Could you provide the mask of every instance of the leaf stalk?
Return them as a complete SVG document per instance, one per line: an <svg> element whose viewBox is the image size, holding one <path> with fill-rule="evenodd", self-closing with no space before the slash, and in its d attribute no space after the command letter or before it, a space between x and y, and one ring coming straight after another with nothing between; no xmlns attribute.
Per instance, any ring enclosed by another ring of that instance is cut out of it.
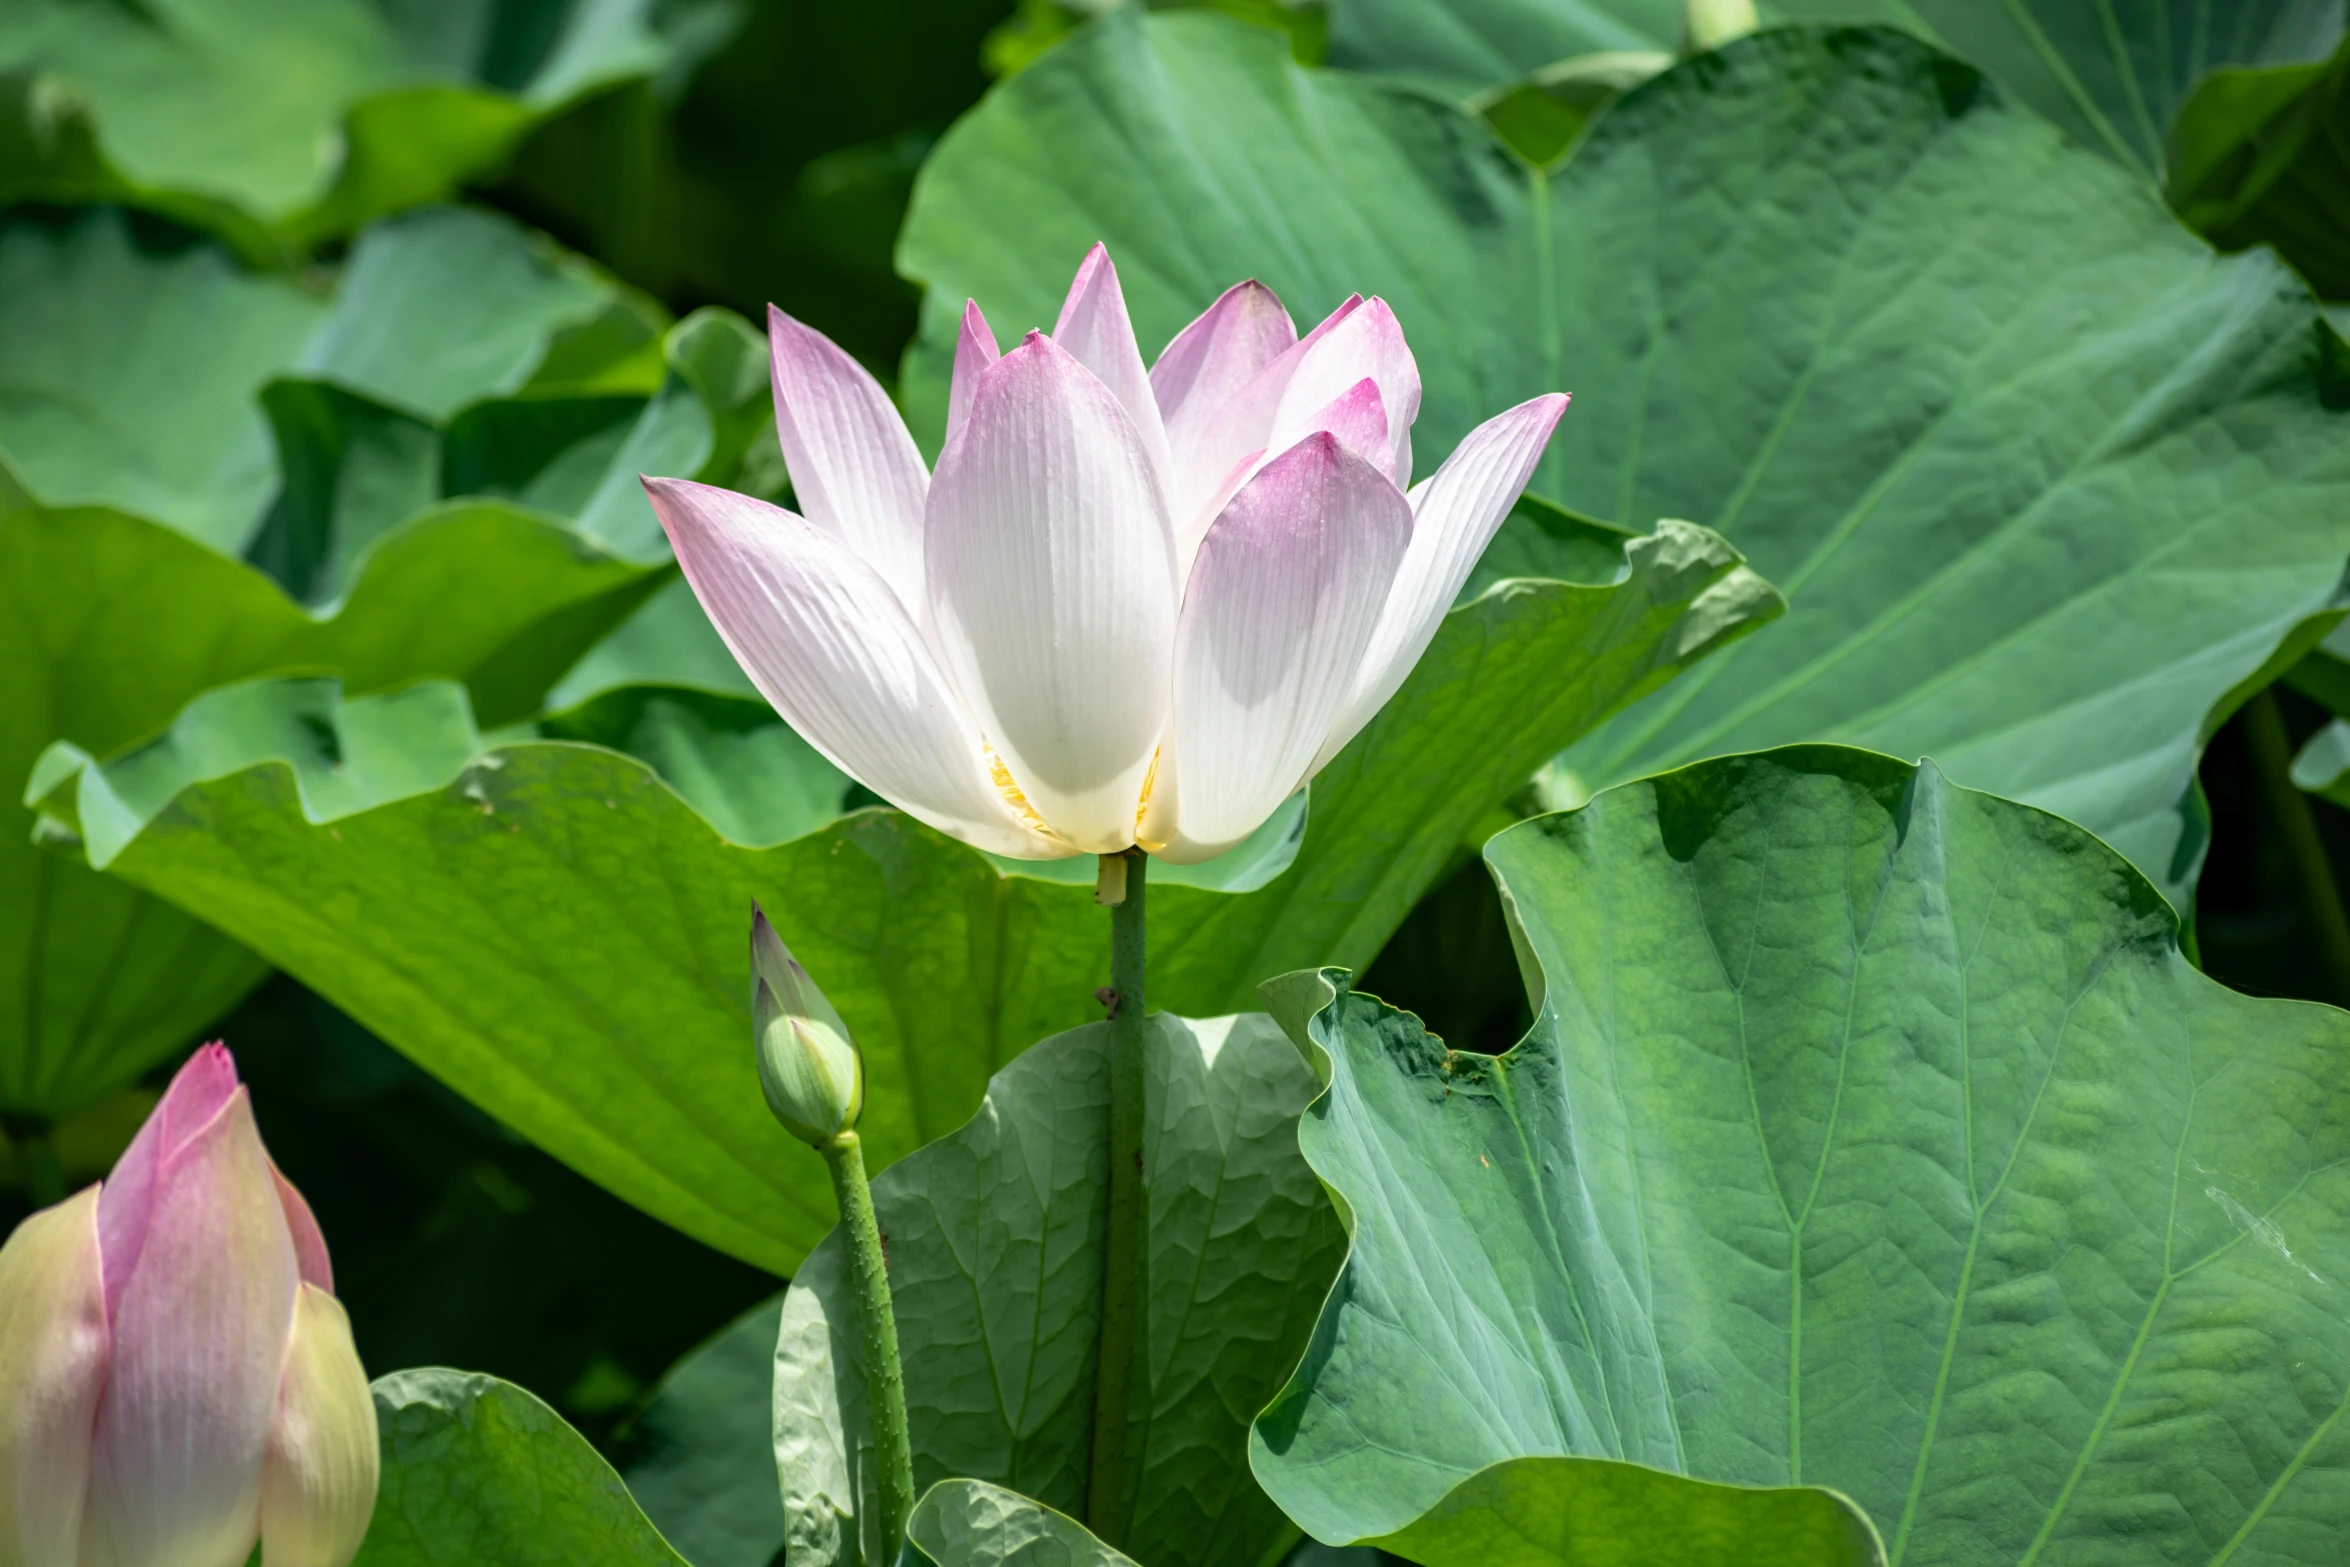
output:
<svg viewBox="0 0 2350 1567"><path fill-rule="evenodd" d="M1123 853L1123 896L1112 907L1112 983L1107 994L1111 1093L1103 1290L1086 1522L1105 1544L1121 1547L1128 1533L1131 1501L1129 1439L1133 1367L1144 1286L1141 1234L1146 1191L1144 1166L1146 905L1147 855L1137 847Z"/></svg>
<svg viewBox="0 0 2350 1567"><path fill-rule="evenodd" d="M848 1249L870 1396L880 1510L881 1562L896 1562L915 1498L903 1373L884 1249L857 1132L843 1130L818 1146L830 1173Z"/></svg>

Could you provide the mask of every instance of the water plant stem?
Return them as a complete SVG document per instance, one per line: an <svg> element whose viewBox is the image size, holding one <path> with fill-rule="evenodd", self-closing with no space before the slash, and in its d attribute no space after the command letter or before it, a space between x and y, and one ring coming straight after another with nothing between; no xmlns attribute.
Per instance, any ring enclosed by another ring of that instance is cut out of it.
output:
<svg viewBox="0 0 2350 1567"><path fill-rule="evenodd" d="M2291 779L2292 744L2273 692L2265 689L2248 701L2244 710L2245 731L2272 819L2283 834L2336 1004L2350 1005L2350 924L2337 888L2335 876L2307 796Z"/></svg>
<svg viewBox="0 0 2350 1567"><path fill-rule="evenodd" d="M1126 851L1121 900L1112 903L1112 983L1107 992L1111 1097L1103 1292L1086 1521L1094 1534L1112 1547L1123 1545L1129 1525L1129 1407L1143 1286L1141 1234L1146 1196L1144 1173L1145 1062L1146 856L1139 848ZM1115 878L1105 869L1101 884L1107 888Z"/></svg>
<svg viewBox="0 0 2350 1567"><path fill-rule="evenodd" d="M870 1396L880 1510L881 1562L896 1562L915 1498L903 1374L884 1250L857 1134L846 1129L818 1146L830 1171L842 1225L846 1233Z"/></svg>

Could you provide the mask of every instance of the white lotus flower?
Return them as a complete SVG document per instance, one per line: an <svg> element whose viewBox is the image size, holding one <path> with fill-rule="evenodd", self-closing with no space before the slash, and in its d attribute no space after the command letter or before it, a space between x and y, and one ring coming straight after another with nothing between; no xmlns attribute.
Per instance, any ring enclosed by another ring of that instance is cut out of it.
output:
<svg viewBox="0 0 2350 1567"><path fill-rule="evenodd" d="M1400 686L1534 467L1568 399L1541 395L1474 429L1435 475L1409 491L1420 378L1395 316L1379 299L1350 298L1303 339L1269 288L1239 283L1176 336L1146 373L1109 255L1097 244L1079 269L1055 328L1001 354L976 304L967 304L954 366L946 442L933 475L881 386L833 342L775 310L769 313L778 433L804 517L726 490L669 478L644 481L688 580L736 659L786 722L845 771L916 818L979 848L1031 860L1142 847L1175 863L1208 859L1240 842L1351 739Z"/></svg>

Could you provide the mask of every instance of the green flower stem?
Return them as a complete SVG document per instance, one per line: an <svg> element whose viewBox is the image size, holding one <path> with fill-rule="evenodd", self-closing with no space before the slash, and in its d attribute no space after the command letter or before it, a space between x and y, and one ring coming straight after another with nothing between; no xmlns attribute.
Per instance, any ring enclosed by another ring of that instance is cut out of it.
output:
<svg viewBox="0 0 2350 1567"><path fill-rule="evenodd" d="M29 1204L35 1208L49 1207L66 1197L65 1182L50 1126L44 1119L10 1119L4 1130L14 1151L20 1180Z"/></svg>
<svg viewBox="0 0 2350 1567"><path fill-rule="evenodd" d="M857 1133L845 1129L819 1146L831 1175L842 1225L848 1236L852 1283L858 1298L859 1323L870 1391L880 1509L881 1563L896 1561L915 1499L903 1375L885 1255Z"/></svg>
<svg viewBox="0 0 2350 1567"><path fill-rule="evenodd" d="M1144 1281L1141 1233L1146 1193L1144 1171L1146 888L1147 856L1138 848L1125 851L1124 898L1112 906L1112 984L1108 995L1111 1074L1108 1204L1105 1239L1104 1280L1086 1521L1097 1538L1114 1547L1124 1544L1129 1522L1129 1400Z"/></svg>
<svg viewBox="0 0 2350 1567"><path fill-rule="evenodd" d="M2285 837L2306 910L2312 922L2335 1002L2350 1006L2350 924L2337 889L2335 875L2306 794L2291 780L2292 745L2273 692L2264 689L2247 703L2244 713L2245 729L2272 819Z"/></svg>

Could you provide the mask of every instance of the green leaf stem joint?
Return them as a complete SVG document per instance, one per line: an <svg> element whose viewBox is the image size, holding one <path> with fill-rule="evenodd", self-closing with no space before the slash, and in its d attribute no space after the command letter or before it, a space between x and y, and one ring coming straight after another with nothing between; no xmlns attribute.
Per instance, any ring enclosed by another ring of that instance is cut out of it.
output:
<svg viewBox="0 0 2350 1567"><path fill-rule="evenodd" d="M1096 896L1112 910L1112 985L1101 995L1109 1012L1111 1074L1108 1201L1104 1243L1104 1280L1086 1521L1098 1538L1115 1547L1126 1539L1131 1492L1127 1446L1133 1361L1144 1288L1141 1237L1146 1198L1144 1171L1146 896L1148 857L1139 847L1103 858Z"/></svg>

